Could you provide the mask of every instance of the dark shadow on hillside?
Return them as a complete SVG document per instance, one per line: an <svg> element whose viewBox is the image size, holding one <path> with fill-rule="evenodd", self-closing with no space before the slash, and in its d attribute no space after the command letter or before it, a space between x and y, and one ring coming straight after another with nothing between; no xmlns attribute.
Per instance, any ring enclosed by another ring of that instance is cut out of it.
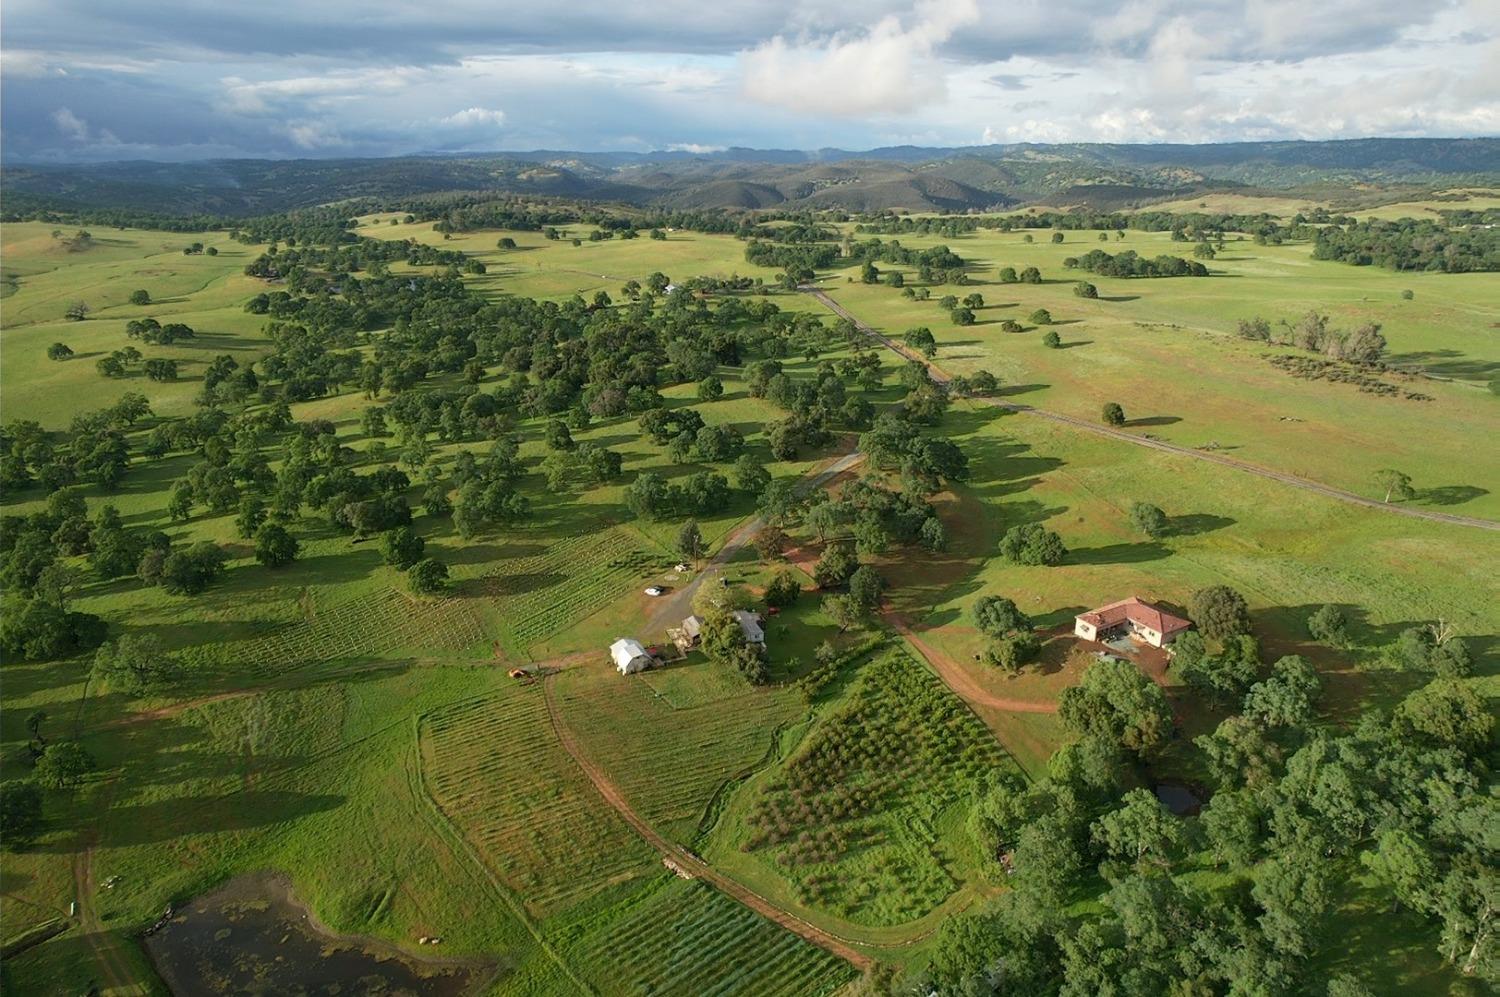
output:
<svg viewBox="0 0 1500 997"><path fill-rule="evenodd" d="M545 552L548 548L546 544L538 543L533 544L507 543L502 544L465 542L455 550L444 554L444 559L450 564L480 564L539 555Z"/></svg>
<svg viewBox="0 0 1500 997"><path fill-rule="evenodd" d="M1480 487L1467 485L1453 485L1417 490L1416 501L1425 504L1445 506L1458 505L1489 494L1488 490Z"/></svg>
<svg viewBox="0 0 1500 997"><path fill-rule="evenodd" d="M1089 340L1079 340L1070 342L1061 343L1055 348L1064 350L1090 345L1095 341Z"/></svg>
<svg viewBox="0 0 1500 997"><path fill-rule="evenodd" d="M1488 361L1470 358L1458 350L1443 349L1439 350L1418 351L1388 356L1385 362L1393 366L1419 367L1431 374L1446 377L1474 380L1489 380L1500 375L1500 362Z"/></svg>
<svg viewBox="0 0 1500 997"><path fill-rule="evenodd" d="M1128 420L1124 425L1128 427L1146 427L1171 425L1182 421L1181 417L1171 416L1153 416Z"/></svg>
<svg viewBox="0 0 1500 997"><path fill-rule="evenodd" d="M1140 295L1128 294L1127 295L1099 296L1096 300L1114 303L1120 303L1138 300Z"/></svg>
<svg viewBox="0 0 1500 997"><path fill-rule="evenodd" d="M1071 551L1066 558L1067 563L1083 565L1130 564L1141 563L1162 559L1169 555L1170 551L1162 544L1152 541L1134 543L1122 543Z"/></svg>
<svg viewBox="0 0 1500 997"><path fill-rule="evenodd" d="M250 790L218 796L162 800L136 806L114 807L109 812L107 843L114 848L170 841L189 835L249 830L273 825L337 808L347 799L339 795ZM75 850L75 842L63 841L40 849L45 851L70 852Z"/></svg>
<svg viewBox="0 0 1500 997"><path fill-rule="evenodd" d="M1233 526L1237 521L1233 518L1209 514L1187 514L1178 516L1169 517L1168 522L1170 533L1175 536L1194 536Z"/></svg>
<svg viewBox="0 0 1500 997"><path fill-rule="evenodd" d="M1049 388L1051 384L1039 383L1026 383L1024 384L1002 385L996 395L1002 397L1009 397L1024 394Z"/></svg>

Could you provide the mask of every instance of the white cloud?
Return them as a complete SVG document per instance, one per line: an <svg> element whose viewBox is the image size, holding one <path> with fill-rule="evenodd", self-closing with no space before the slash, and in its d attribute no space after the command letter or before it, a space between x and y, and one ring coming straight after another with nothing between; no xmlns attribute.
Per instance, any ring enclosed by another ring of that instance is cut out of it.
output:
<svg viewBox="0 0 1500 997"><path fill-rule="evenodd" d="M311 151L347 145L346 141L334 127L324 122L313 120L304 120L287 123L283 130L287 137L300 149Z"/></svg>
<svg viewBox="0 0 1500 997"><path fill-rule="evenodd" d="M439 124L456 127L464 127L487 126L498 127L504 124L506 116L502 110L477 107L470 107L441 118Z"/></svg>
<svg viewBox="0 0 1500 997"><path fill-rule="evenodd" d="M739 55L744 94L757 101L800 111L849 116L890 114L910 111L945 95L945 78L933 53L961 27L979 19L976 0L924 0L913 9L911 23L905 26L897 16L888 14L863 33L840 32L823 41L789 42L781 35Z"/></svg>
<svg viewBox="0 0 1500 997"><path fill-rule="evenodd" d="M87 122L80 118L70 109L66 107L61 107L54 111L51 117L58 130L69 139L79 142L86 142L89 136L89 130Z"/></svg>
<svg viewBox="0 0 1500 997"><path fill-rule="evenodd" d="M726 146L718 145L710 145L695 143L670 143L665 147L668 152L686 152L699 155L703 155L725 151Z"/></svg>

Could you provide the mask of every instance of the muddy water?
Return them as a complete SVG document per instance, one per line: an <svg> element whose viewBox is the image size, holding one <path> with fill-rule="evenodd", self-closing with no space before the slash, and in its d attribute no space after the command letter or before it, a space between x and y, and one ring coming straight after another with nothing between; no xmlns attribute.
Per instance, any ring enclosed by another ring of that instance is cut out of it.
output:
<svg viewBox="0 0 1500 997"><path fill-rule="evenodd" d="M375 940L337 936L322 928L293 896L287 878L272 873L238 877L217 889L180 906L166 924L142 942L170 991L179 997L206 995L357 995L458 997L478 991L492 976L494 967L481 962L452 959L423 960Z"/></svg>

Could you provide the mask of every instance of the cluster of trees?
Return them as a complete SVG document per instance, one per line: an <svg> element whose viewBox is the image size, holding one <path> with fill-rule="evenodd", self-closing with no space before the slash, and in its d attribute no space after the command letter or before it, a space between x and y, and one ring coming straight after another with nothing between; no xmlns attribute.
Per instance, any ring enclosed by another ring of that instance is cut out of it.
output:
<svg viewBox="0 0 1500 997"><path fill-rule="evenodd" d="M896 545L916 544L929 551L942 551L947 545L946 530L933 509L918 490L897 491L887 488L876 479L867 477L843 486L836 499L821 491L808 498L802 522L817 539L825 544L851 542L857 551L867 554L881 554ZM841 584L845 579L839 572L847 563L835 553L827 565L819 561L821 568L815 575L819 583Z"/></svg>
<svg viewBox="0 0 1500 997"><path fill-rule="evenodd" d="M985 662L1013 674L1035 659L1041 648L1041 642L1035 633L1030 619L1012 600L1002 596L987 594L975 601L972 611L976 629L990 639L982 657Z"/></svg>
<svg viewBox="0 0 1500 997"><path fill-rule="evenodd" d="M1054 754L1046 777L1031 784L996 773L976 797L970 825L985 855L1009 869L1011 890L980 913L945 923L930 967L913 984L942 993L1161 993L1176 992L1283 994L1314 988L1344 997L1370 993L1355 977L1318 978L1312 961L1326 945L1326 928L1347 880L1367 872L1394 905L1429 916L1440 928L1439 953L1463 973L1493 981L1499 967L1489 944L1499 883L1491 839L1500 808L1486 789L1486 756L1495 721L1476 692L1449 679L1437 679L1388 712L1370 711L1347 733L1325 732L1309 724L1319 684L1309 664L1294 656L1280 659L1244 688L1241 709L1196 743L1208 760L1215 794L1195 822L1172 815L1142 783L1144 768L1172 737L1172 712L1160 689L1129 662L1100 661L1062 698L1060 718L1080 739ZM1194 874L1206 857L1226 874L1211 881ZM1001 605L995 626L1013 622Z"/></svg>
<svg viewBox="0 0 1500 997"><path fill-rule="evenodd" d="M1362 364L1376 364L1381 360L1387 344L1378 323L1366 322L1352 329L1342 329L1331 326L1329 316L1312 309L1294 322L1283 319L1274 324L1259 316L1238 322L1237 333L1242 339L1293 347L1333 359Z"/></svg>
<svg viewBox="0 0 1500 997"><path fill-rule="evenodd" d="M131 339L138 339L147 344L154 345L170 345L179 340L190 340L196 338L195 330L183 323L169 323L163 324L153 317L130 320L126 326L126 335Z"/></svg>
<svg viewBox="0 0 1500 997"><path fill-rule="evenodd" d="M1029 566L1056 566L1067 556L1067 549L1059 535L1037 523L1013 525L1003 534L999 544L999 551L1002 557L1014 563Z"/></svg>
<svg viewBox="0 0 1500 997"><path fill-rule="evenodd" d="M1324 260L1335 260L1359 266L1373 265L1399 271L1428 271L1456 273L1500 270L1500 229L1492 225L1452 225L1427 219L1404 218L1391 221L1372 219L1357 221L1350 219L1318 229L1314 238L1313 258Z"/></svg>
<svg viewBox="0 0 1500 997"><path fill-rule="evenodd" d="M1149 259L1129 250L1113 255L1098 249L1089 252L1080 257L1069 257L1064 260L1064 266L1070 269L1081 269L1104 276L1119 277L1148 277L1209 276L1209 270L1200 262L1163 254Z"/></svg>
<svg viewBox="0 0 1500 997"><path fill-rule="evenodd" d="M39 486L50 492L78 482L92 482L107 490L116 489L129 467L129 449L125 435L141 420L151 415L150 406L143 394L128 392L114 404L104 409L76 416L65 434L48 432L33 420L13 420L0 427L0 489L13 492Z"/></svg>

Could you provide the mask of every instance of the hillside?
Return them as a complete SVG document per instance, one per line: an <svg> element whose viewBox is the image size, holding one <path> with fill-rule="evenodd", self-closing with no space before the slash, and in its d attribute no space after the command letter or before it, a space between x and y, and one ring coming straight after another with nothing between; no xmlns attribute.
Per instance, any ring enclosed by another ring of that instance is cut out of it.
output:
<svg viewBox="0 0 1500 997"><path fill-rule="evenodd" d="M1337 184L1344 191L1357 186L1441 187L1500 184L1500 139L1371 139L1347 141L1240 143L1209 145L1003 145L963 148L896 147L857 152L729 149L711 154L537 151L455 156L414 156L379 159L227 160L172 164L135 161L87 165L7 165L0 175L11 215L31 207L114 207L173 214L254 215L358 197L395 197L456 190L554 196L674 208L832 208L850 210L969 211L1031 203L1078 204L1114 209L1215 190L1281 191Z"/></svg>

